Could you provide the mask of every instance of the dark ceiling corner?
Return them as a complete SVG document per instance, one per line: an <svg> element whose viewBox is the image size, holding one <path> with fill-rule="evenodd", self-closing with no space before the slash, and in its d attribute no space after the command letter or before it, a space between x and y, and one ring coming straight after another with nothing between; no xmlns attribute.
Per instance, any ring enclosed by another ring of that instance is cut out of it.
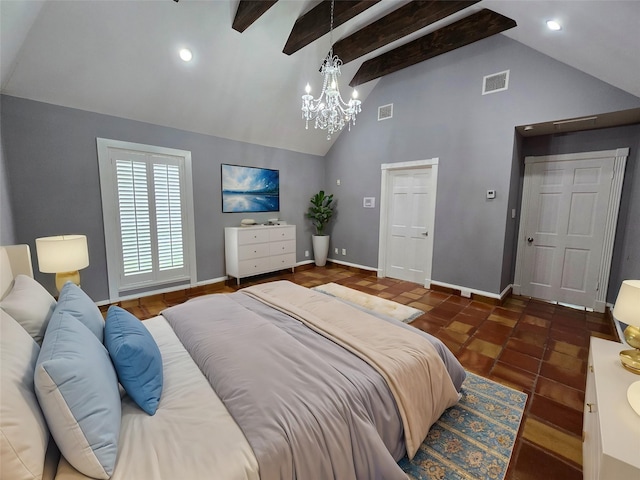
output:
<svg viewBox="0 0 640 480"><path fill-rule="evenodd" d="M276 0L240 0L232 26L233 29L241 33L251 25L271 7L278 1Z"/></svg>

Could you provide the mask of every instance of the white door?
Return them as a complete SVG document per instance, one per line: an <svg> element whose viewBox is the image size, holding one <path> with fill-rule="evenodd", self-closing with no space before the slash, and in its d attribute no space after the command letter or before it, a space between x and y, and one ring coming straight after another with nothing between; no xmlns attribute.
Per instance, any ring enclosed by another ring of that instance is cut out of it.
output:
<svg viewBox="0 0 640 480"><path fill-rule="evenodd" d="M612 248L612 236L615 230L621 183L615 182L616 155L614 151L589 154L562 155L546 157L528 157L525 169L525 191L518 252L520 269L516 276L516 283L520 285L522 295L557 302L601 310L597 300L606 298L601 291L606 291Z"/></svg>
<svg viewBox="0 0 640 480"><path fill-rule="evenodd" d="M424 284L430 276L433 242L433 207L434 201L432 192L433 168L424 168L392 171L389 176L389 186L388 223L386 243L387 248L385 270L386 275L393 278Z"/></svg>

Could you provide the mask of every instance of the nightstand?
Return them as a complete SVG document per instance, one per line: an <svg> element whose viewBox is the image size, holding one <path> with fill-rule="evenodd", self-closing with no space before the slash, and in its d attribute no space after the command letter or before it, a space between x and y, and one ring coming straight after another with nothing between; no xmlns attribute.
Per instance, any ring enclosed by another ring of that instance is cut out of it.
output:
<svg viewBox="0 0 640 480"><path fill-rule="evenodd" d="M627 388L633 383L640 380L639 376L624 370L619 359L619 352L629 347L619 343L591 337L583 419L583 479L588 480L633 480L640 479L640 416L636 414L627 401Z"/></svg>

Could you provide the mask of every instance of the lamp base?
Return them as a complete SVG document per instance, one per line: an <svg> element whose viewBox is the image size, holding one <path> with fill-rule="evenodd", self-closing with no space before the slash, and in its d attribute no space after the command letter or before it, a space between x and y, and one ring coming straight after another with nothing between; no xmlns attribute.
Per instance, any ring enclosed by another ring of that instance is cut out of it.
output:
<svg viewBox="0 0 640 480"><path fill-rule="evenodd" d="M627 370L633 373L640 375L640 350L636 349L626 350L620 352L620 359L623 367Z"/></svg>
<svg viewBox="0 0 640 480"><path fill-rule="evenodd" d="M60 292L66 282L70 281L76 285L80 287L80 276L79 271L75 271L67 272L60 272L56 273L55 282L58 292Z"/></svg>

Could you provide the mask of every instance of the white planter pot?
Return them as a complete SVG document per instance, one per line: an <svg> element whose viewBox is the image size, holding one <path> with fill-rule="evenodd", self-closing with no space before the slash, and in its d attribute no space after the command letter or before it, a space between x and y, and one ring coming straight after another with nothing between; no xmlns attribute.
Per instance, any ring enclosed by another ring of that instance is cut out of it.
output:
<svg viewBox="0 0 640 480"><path fill-rule="evenodd" d="M312 235L312 240L314 256L315 264L317 266L325 266L327 258L329 249L329 245L330 235Z"/></svg>

